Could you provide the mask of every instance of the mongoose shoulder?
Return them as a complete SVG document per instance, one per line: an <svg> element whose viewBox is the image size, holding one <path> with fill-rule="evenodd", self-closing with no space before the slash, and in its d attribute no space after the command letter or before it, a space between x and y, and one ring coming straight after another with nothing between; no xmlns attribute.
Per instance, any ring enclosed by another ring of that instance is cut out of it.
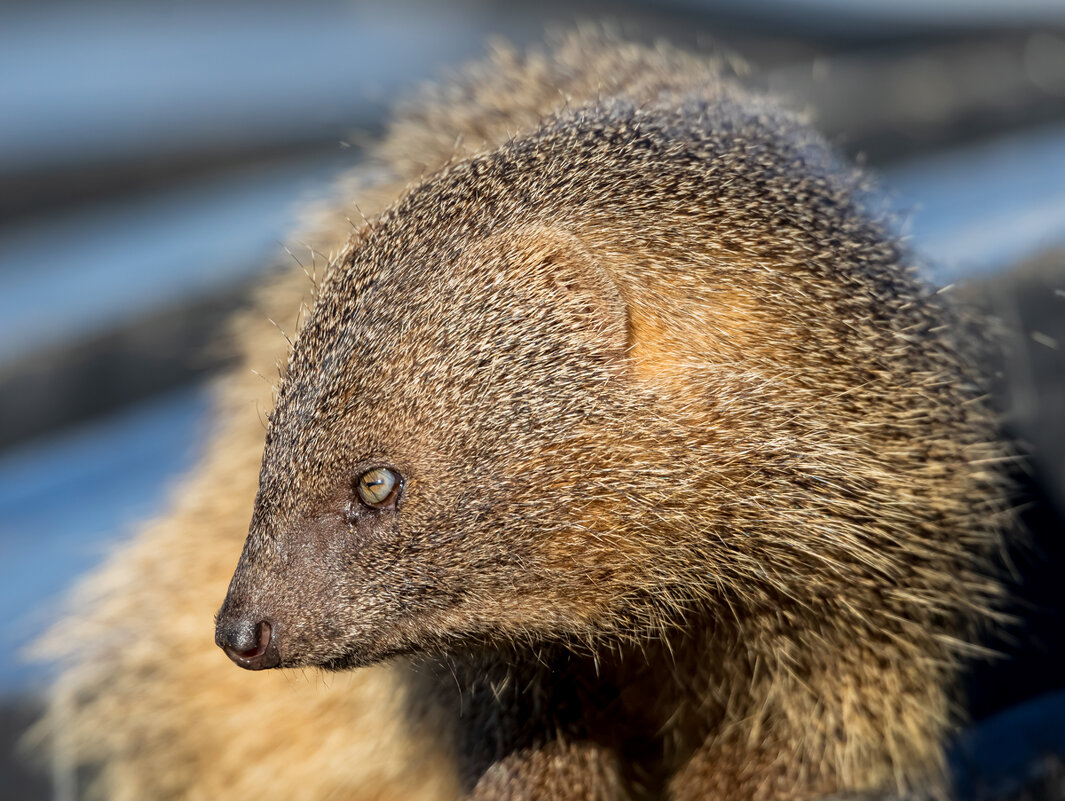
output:
<svg viewBox="0 0 1065 801"><path fill-rule="evenodd" d="M365 724L376 698L396 689L403 711L380 726L387 768L321 769L316 781L334 791L365 781L368 792L525 799L636 798L798 800L844 791L941 787L943 741L956 721L955 682L967 645L993 608L998 588L988 565L1003 519L1006 485L993 466L1005 451L980 397L979 378L952 339L950 310L915 275L908 255L867 209L861 183L802 121L720 77L715 66L696 57L577 35L549 54L500 54L409 114L377 153L395 182L367 190L380 206L331 260L292 350L270 417L250 532L217 622L217 642L241 666L355 668L321 695L301 687L307 705L343 696ZM204 467L216 477L242 447L239 498L247 503L256 419L231 416ZM201 484L174 516L208 525L240 517ZM320 731L297 729L308 750L320 735L369 752L376 733L327 715ZM268 758L277 732L254 737L228 719L217 726L245 749L244 762ZM161 687L174 670L156 655L139 655L143 687ZM259 681L234 671L223 680L251 707L267 694ZM215 757L184 736L176 760L209 770ZM106 589L97 608L128 607L134 591ZM179 561L186 567L209 561L197 545ZM78 713L100 720L106 692ZM210 550L212 582L226 559L217 545ZM253 768L235 769L244 787L255 786ZM124 563L158 559L143 546ZM424 760L405 776L403 762L421 752ZM278 725L315 726L301 713ZM164 607L159 588L136 591ZM292 303L292 281L273 302Z"/></svg>

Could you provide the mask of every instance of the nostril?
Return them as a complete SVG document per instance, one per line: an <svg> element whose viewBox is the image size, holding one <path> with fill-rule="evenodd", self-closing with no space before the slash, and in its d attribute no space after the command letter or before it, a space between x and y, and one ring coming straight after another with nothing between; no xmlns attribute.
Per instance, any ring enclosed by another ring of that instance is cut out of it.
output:
<svg viewBox="0 0 1065 801"><path fill-rule="evenodd" d="M248 659L254 659L262 656L267 650L271 642L272 628L269 622L265 621L260 621L256 626L255 635L256 645L251 648L243 650L238 650L237 653L241 658Z"/></svg>
<svg viewBox="0 0 1065 801"><path fill-rule="evenodd" d="M252 670L258 670L276 667L281 663L277 644L275 627L265 619L253 624L247 618L219 624L215 640L231 660L241 667Z"/></svg>

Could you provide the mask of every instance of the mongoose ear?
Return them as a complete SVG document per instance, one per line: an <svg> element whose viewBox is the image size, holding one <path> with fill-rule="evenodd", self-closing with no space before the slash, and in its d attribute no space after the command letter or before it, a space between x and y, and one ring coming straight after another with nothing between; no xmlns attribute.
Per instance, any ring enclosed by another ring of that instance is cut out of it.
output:
<svg viewBox="0 0 1065 801"><path fill-rule="evenodd" d="M542 297L561 307L577 333L613 355L623 357L630 344L630 328L628 311L617 284L606 266L594 256L579 238L567 231L543 226L528 226L504 235L500 244L505 247L508 260L518 267L532 297Z"/></svg>

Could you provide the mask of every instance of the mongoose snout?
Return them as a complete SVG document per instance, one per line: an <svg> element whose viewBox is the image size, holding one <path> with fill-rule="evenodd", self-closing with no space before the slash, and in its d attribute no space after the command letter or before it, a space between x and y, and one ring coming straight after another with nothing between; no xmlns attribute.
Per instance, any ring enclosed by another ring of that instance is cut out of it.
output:
<svg viewBox="0 0 1065 801"><path fill-rule="evenodd" d="M274 626L267 620L254 621L254 616L243 616L235 618L220 617L216 629L216 642L236 665L249 670L259 670L277 667L280 661Z"/></svg>

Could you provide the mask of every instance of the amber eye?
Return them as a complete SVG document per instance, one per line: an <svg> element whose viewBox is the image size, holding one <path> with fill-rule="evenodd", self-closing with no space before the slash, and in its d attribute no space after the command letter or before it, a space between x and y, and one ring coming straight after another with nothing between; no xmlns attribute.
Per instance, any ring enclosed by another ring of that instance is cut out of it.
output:
<svg viewBox="0 0 1065 801"><path fill-rule="evenodd" d="M401 483L399 476L394 471L384 467L378 467L367 471L359 477L356 488L360 499L366 506L379 509L393 506L397 498Z"/></svg>

